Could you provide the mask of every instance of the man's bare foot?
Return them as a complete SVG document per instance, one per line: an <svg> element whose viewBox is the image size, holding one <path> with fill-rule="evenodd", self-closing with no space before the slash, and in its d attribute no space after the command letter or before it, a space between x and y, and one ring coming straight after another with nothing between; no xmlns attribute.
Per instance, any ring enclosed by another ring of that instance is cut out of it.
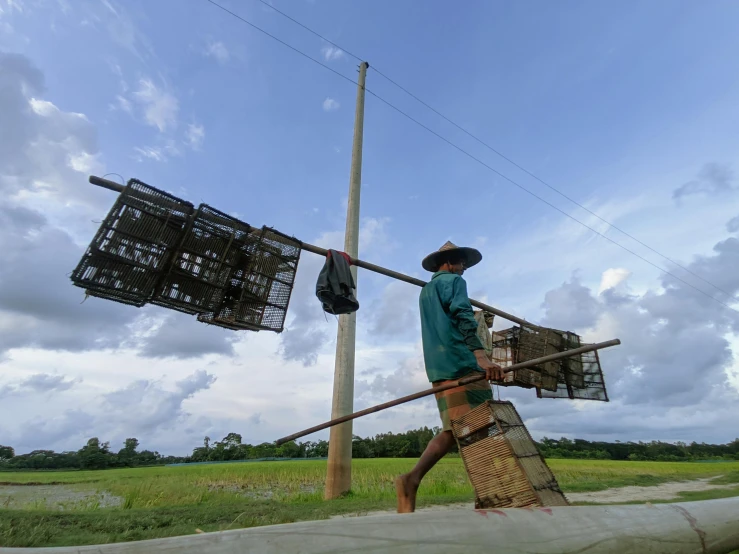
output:
<svg viewBox="0 0 739 554"><path fill-rule="evenodd" d="M415 511L416 496L418 487L418 484L412 482L410 474L405 474L396 478L395 483L397 498L397 513L411 513Z"/></svg>

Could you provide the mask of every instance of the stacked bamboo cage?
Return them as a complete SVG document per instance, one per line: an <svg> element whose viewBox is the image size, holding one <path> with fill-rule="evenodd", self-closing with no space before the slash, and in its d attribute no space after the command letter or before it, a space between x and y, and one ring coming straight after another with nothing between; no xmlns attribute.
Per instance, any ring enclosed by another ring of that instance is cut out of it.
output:
<svg viewBox="0 0 739 554"><path fill-rule="evenodd" d="M506 374L501 386L517 386L525 388L535 388L539 398L564 398L609 401L597 350L552 362L548 362L532 368L518 369ZM486 332L490 337L487 344L483 342L490 359L503 367L557 353L578 348L583 345L580 336L575 333L548 328L521 325L498 331L489 331L483 328L480 312L475 314L479 324L478 334L484 342Z"/></svg>
<svg viewBox="0 0 739 554"><path fill-rule="evenodd" d="M145 305L153 296L157 285L167 270L169 264L184 234L188 219L194 208L191 204L139 181L132 179L119 197L100 226L90 245L71 277L74 284L86 289L88 295L107 299L139 307Z"/></svg>
<svg viewBox="0 0 739 554"><path fill-rule="evenodd" d="M511 402L489 400L457 419L451 421L453 433L470 480L475 491L475 508L531 507L540 506L567 506L568 502Z"/></svg>
<svg viewBox="0 0 739 554"><path fill-rule="evenodd" d="M192 204L136 180L130 180L116 201L71 277L74 284L86 289L87 294L140 307L150 303L198 316L199 321L231 329L282 331L301 251L301 242L267 227L258 229L202 203L195 211Z"/></svg>

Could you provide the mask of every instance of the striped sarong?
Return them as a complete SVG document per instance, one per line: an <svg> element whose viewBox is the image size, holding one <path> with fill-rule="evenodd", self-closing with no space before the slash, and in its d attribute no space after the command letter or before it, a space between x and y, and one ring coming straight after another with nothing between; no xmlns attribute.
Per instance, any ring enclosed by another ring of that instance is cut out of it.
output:
<svg viewBox="0 0 739 554"><path fill-rule="evenodd" d="M443 426L443 431L451 431L451 419L457 419L488 400L492 400L492 392L490 384L487 380L482 380L436 393L435 394L436 400ZM448 383L456 381L456 379L449 381L437 381L432 384L434 389ZM471 373L464 376L473 375Z"/></svg>

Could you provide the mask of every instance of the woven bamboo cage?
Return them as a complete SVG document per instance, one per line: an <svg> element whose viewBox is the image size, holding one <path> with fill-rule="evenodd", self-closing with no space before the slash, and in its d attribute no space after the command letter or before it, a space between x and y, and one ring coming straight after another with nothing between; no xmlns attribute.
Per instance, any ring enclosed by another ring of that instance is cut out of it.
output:
<svg viewBox="0 0 739 554"><path fill-rule="evenodd" d="M608 401L604 380L597 352L578 355L553 362L548 362L532 368L512 372L507 375L503 385L513 385L537 389L537 395L541 398L563 398ZM582 346L580 337L576 333L547 328L517 327L493 332L493 361L504 367Z"/></svg>
<svg viewBox="0 0 739 554"><path fill-rule="evenodd" d="M221 304L234 274L245 271L248 266L251 255L250 248L254 241L253 228L238 219L223 213L205 204L201 204L190 221L182 241L173 259L168 271L159 284L152 303L191 314L198 314L216 310Z"/></svg>
<svg viewBox="0 0 739 554"><path fill-rule="evenodd" d="M487 401L461 417L451 421L453 433L470 480L475 491L475 508L533 507L542 506L567 506L568 501L560 489L554 476L541 455L512 403L505 401Z"/></svg>
<svg viewBox="0 0 739 554"><path fill-rule="evenodd" d="M290 300L301 251L300 241L264 226L259 232L252 233L248 248L248 262L244 270L235 271L230 274L227 289L218 308L209 312L201 313L198 317L199 321L232 329L267 330L279 332L283 330L287 310Z"/></svg>
<svg viewBox="0 0 739 554"><path fill-rule="evenodd" d="M537 397L542 398L562 398L603 401L608 402L608 397L600 362L597 350L579 355L575 357L566 359L567 365L563 364L558 375L557 388L554 392L542 389L537 389Z"/></svg>
<svg viewBox="0 0 739 554"><path fill-rule="evenodd" d="M515 354L512 342L507 337L506 331L492 331L492 349L491 360L502 367L507 367L514 364ZM541 386L541 371L537 368L522 368L506 373L503 380L500 384L502 386L516 386L524 388L532 388Z"/></svg>
<svg viewBox="0 0 739 554"><path fill-rule="evenodd" d="M183 236L193 205L174 196L132 178L103 221L87 250L70 277L75 285L86 289L86 294L140 307L150 300L174 253Z"/></svg>

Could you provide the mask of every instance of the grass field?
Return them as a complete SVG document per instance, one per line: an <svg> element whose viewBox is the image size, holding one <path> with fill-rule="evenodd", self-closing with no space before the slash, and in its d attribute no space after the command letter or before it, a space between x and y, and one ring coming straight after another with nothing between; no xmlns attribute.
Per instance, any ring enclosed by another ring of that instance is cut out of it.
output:
<svg viewBox="0 0 739 554"><path fill-rule="evenodd" d="M392 509L395 501L393 482L395 476L410 469L415 460L407 459L355 460L353 467L353 490L346 498L330 502L322 501L326 461L242 463L97 471L0 473L0 546L53 546L102 543L170 536L206 531L325 518L334 515ZM584 492L631 485L656 485L664 482L723 476L720 481L728 484L739 483L739 462L715 464L695 463L627 462L576 460L547 460L564 492ZM473 501L473 494L460 458L448 458L441 461L425 479L419 494L419 506ZM687 500L739 495L738 488L685 494Z"/></svg>

